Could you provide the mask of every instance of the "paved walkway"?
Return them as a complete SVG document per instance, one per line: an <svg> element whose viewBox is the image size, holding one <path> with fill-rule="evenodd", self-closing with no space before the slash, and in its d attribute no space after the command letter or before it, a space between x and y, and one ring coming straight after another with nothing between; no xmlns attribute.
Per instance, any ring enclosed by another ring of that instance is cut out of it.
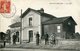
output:
<svg viewBox="0 0 80 51"><path fill-rule="evenodd" d="M76 50L80 50L80 44L79 46L77 45L78 46L72 45L74 46L68 45L57 45L59 44L55 45L46 45L42 43L39 44L41 45L36 45L36 43L25 43L23 44L10 45L7 45L6 48L19 48L32 49L63 49L63 50L67 49L72 50L73 49L74 50L78 49Z"/></svg>
<svg viewBox="0 0 80 51"><path fill-rule="evenodd" d="M51 50L47 49L49 50L43 49L28 49L16 48L3 48L1 49L0 50L1 51L80 51L78 50Z"/></svg>
<svg viewBox="0 0 80 51"><path fill-rule="evenodd" d="M36 49L53 49L54 47L54 49L58 48L58 45L46 45L43 43L38 44L40 45L36 45L36 43L25 43L23 44L10 45L7 45L6 48L23 48Z"/></svg>

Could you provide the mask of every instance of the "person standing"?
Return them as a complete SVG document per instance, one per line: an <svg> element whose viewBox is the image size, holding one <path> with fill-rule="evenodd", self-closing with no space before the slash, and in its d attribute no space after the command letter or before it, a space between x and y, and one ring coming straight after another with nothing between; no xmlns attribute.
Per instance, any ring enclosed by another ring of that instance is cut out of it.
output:
<svg viewBox="0 0 80 51"><path fill-rule="evenodd" d="M55 32L54 34L53 32L50 36L50 44L52 45L56 44Z"/></svg>
<svg viewBox="0 0 80 51"><path fill-rule="evenodd" d="M39 38L40 36L38 32L37 31L36 38L36 45L39 45Z"/></svg>
<svg viewBox="0 0 80 51"><path fill-rule="evenodd" d="M13 38L13 44L16 44L16 35L14 33Z"/></svg>
<svg viewBox="0 0 80 51"><path fill-rule="evenodd" d="M6 40L4 40L4 48L6 45Z"/></svg>
<svg viewBox="0 0 80 51"><path fill-rule="evenodd" d="M3 37L3 42L4 40L3 44L4 42L4 48L6 45L6 34L4 32Z"/></svg>
<svg viewBox="0 0 80 51"><path fill-rule="evenodd" d="M45 45L49 44L48 43L49 37L47 33L45 35Z"/></svg>

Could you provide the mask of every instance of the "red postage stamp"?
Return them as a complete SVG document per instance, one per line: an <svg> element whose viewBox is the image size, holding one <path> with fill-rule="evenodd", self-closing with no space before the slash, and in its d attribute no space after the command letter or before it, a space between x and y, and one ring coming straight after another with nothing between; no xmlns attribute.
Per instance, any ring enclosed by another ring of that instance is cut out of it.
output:
<svg viewBox="0 0 80 51"><path fill-rule="evenodd" d="M11 0L0 0L0 13L10 13L10 10Z"/></svg>

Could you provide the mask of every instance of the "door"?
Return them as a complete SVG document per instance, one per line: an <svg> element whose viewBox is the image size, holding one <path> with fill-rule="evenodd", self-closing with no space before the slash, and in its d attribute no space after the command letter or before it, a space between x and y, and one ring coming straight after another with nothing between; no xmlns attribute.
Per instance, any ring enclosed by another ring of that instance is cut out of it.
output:
<svg viewBox="0 0 80 51"><path fill-rule="evenodd" d="M29 32L29 42L33 41L33 31L31 29Z"/></svg>
<svg viewBox="0 0 80 51"><path fill-rule="evenodd" d="M16 42L19 42L19 32L17 30L16 35Z"/></svg>

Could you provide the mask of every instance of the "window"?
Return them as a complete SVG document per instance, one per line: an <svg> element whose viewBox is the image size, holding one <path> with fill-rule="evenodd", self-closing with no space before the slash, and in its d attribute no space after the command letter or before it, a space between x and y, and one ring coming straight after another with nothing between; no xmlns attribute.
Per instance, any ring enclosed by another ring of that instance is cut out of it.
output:
<svg viewBox="0 0 80 51"><path fill-rule="evenodd" d="M32 18L30 16L29 21L29 26L32 26Z"/></svg>
<svg viewBox="0 0 80 51"><path fill-rule="evenodd" d="M57 32L60 33L62 31L60 29L62 28L59 26L57 26Z"/></svg>
<svg viewBox="0 0 80 51"><path fill-rule="evenodd" d="M70 21L69 23L68 21L68 25L71 25Z"/></svg>

